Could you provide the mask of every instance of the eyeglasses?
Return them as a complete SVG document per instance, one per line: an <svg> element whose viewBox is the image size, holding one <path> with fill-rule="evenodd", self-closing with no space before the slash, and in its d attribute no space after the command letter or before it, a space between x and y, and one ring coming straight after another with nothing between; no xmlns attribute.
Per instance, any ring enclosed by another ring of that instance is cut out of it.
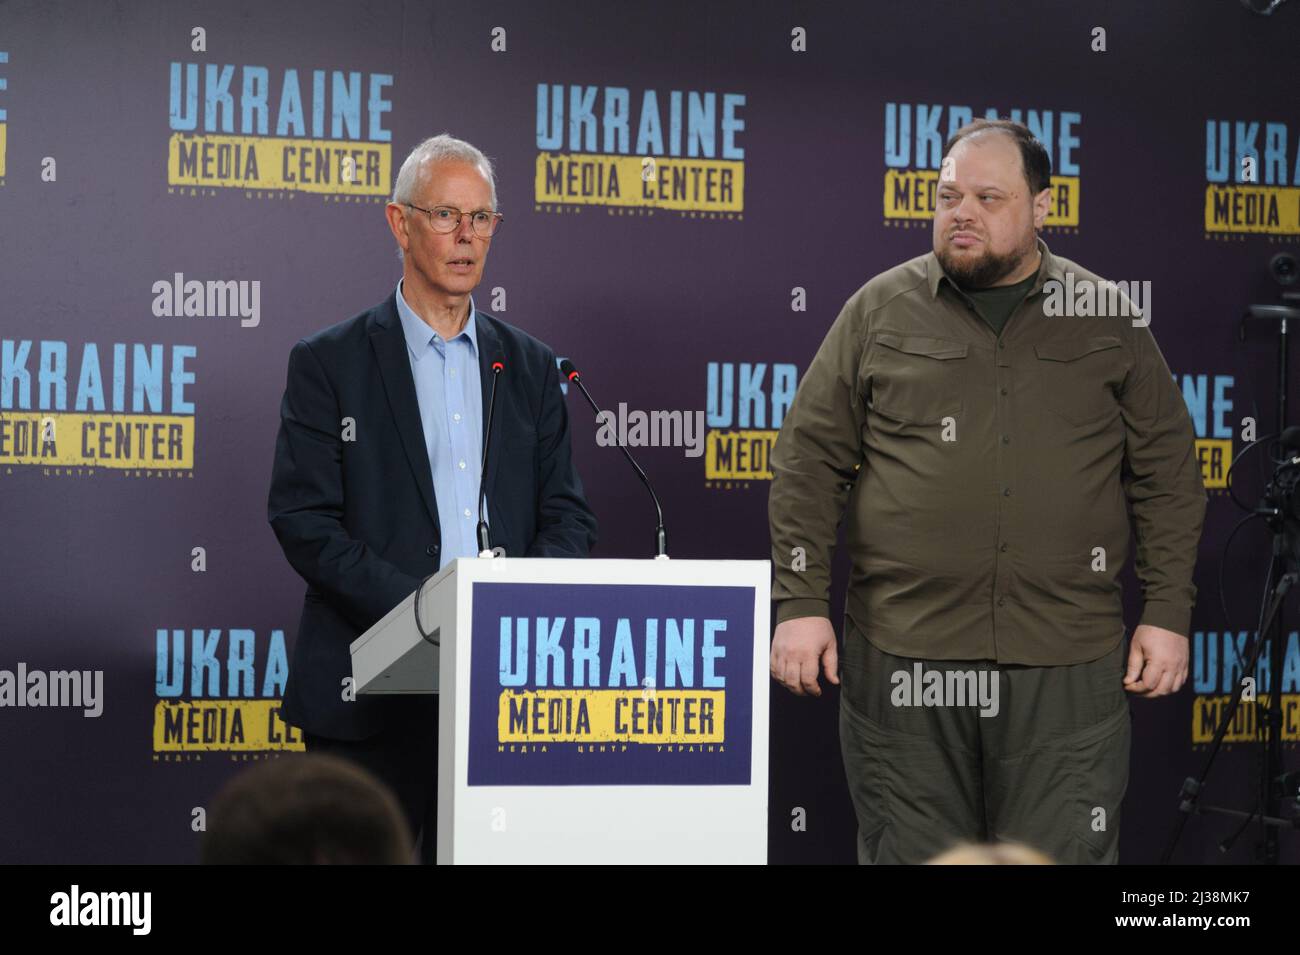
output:
<svg viewBox="0 0 1300 955"><path fill-rule="evenodd" d="M447 234L458 230L464 216L470 216L473 230L480 238L490 238L500 226L504 217L502 213L482 210L471 212L464 212L452 206L437 206L432 209L426 209L407 202L407 206L427 214L432 228L439 233Z"/></svg>

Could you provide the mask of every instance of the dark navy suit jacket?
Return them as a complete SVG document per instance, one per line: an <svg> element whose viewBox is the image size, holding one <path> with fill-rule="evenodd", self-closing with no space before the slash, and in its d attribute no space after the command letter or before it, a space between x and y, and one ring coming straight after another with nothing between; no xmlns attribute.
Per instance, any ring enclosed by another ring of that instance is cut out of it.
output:
<svg viewBox="0 0 1300 955"><path fill-rule="evenodd" d="M391 697L344 699L343 679L351 675L350 644L442 565L438 511L416 393L394 291L381 305L297 342L290 354L268 504L268 519L289 562L308 584L281 712L286 721L316 735L345 739L366 739L387 726ZM494 361L501 361L486 473L491 543L510 556L585 558L596 539L596 525L571 458L569 421L553 350L535 338L481 310L475 310L485 429ZM352 419L352 440L345 440L345 419Z"/></svg>

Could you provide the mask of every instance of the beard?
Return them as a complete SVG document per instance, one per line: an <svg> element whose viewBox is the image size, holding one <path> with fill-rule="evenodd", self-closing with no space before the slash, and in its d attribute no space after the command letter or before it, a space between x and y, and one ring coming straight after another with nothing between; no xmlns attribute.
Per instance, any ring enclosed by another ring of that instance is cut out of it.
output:
<svg viewBox="0 0 1300 955"><path fill-rule="evenodd" d="M1017 271L1037 248L1036 238L1032 238L1028 246L1003 254L994 253L985 246L982 255L954 254L946 242L935 254L944 271L953 282L965 289L981 289L989 287Z"/></svg>

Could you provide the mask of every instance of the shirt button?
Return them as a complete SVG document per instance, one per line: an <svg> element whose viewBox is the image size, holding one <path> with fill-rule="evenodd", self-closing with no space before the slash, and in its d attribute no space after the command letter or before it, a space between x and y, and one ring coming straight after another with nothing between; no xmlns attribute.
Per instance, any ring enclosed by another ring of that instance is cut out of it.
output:
<svg viewBox="0 0 1300 955"><path fill-rule="evenodd" d="M472 516L470 509L466 508L464 510L464 516L468 518Z"/></svg>
<svg viewBox="0 0 1300 955"><path fill-rule="evenodd" d="M449 375L453 377L457 374L456 373L455 369L451 369L449 373L451 374Z"/></svg>
<svg viewBox="0 0 1300 955"><path fill-rule="evenodd" d="M1004 488L1003 492L1004 496L1008 496L1007 497L1011 496L1012 492L1010 488Z"/></svg>
<svg viewBox="0 0 1300 955"><path fill-rule="evenodd" d="M1005 342L999 340L998 345L999 349L1004 349L1005 347Z"/></svg>
<svg viewBox="0 0 1300 955"><path fill-rule="evenodd" d="M1004 387L1000 389L1000 394L1004 396L1008 394L1008 389Z"/></svg>
<svg viewBox="0 0 1300 955"><path fill-rule="evenodd" d="M466 468L466 462L463 460L459 462L459 468L464 469Z"/></svg>
<svg viewBox="0 0 1300 955"><path fill-rule="evenodd" d="M997 601L997 606L1004 606L1005 602L1005 597L999 597Z"/></svg>
<svg viewBox="0 0 1300 955"><path fill-rule="evenodd" d="M1004 542L1000 544L999 550L1002 552L1006 552L1008 549L1008 544Z"/></svg>
<svg viewBox="0 0 1300 955"><path fill-rule="evenodd" d="M461 416L458 412L453 414L453 419L457 422L461 420Z"/></svg>
<svg viewBox="0 0 1300 955"><path fill-rule="evenodd" d="M1009 435L1001 435L1001 440L1004 445L1010 443L1010 439Z"/></svg>

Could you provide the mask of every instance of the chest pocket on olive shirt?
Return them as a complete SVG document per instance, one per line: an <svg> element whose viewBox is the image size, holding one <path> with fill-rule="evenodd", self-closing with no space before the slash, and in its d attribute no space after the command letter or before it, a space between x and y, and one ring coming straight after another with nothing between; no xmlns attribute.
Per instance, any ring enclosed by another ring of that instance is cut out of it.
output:
<svg viewBox="0 0 1300 955"><path fill-rule="evenodd" d="M1034 344L1035 374L1039 384L1037 391L1044 406L1074 425L1083 425L1114 415L1119 407L1113 390L1122 380L1122 343L1118 337L1103 336Z"/></svg>
<svg viewBox="0 0 1300 955"><path fill-rule="evenodd" d="M968 345L960 342L920 336L908 336L882 332L876 334L871 364L872 370L871 407L878 414L899 421L915 424L939 424L945 416L956 415L962 410L962 395L959 370L968 354Z"/></svg>

